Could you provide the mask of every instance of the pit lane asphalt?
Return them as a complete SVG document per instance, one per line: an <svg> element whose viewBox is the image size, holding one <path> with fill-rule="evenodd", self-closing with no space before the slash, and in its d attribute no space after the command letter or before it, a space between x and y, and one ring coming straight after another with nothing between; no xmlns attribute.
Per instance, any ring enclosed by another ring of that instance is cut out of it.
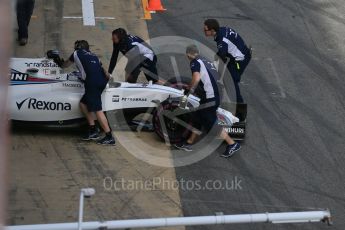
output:
<svg viewBox="0 0 345 230"><path fill-rule="evenodd" d="M138 140L142 140L151 146L162 146L156 154L170 155L169 148L162 143L154 133L148 132L137 133L133 136L130 132L116 130L117 146L101 146L93 142L84 142L79 139L85 131L81 126L74 129L42 129L38 127L25 127L20 125L11 129L11 144L9 156L9 189L7 224L16 225L71 222L77 220L78 201L81 188L92 187L96 189L96 195L92 199L85 202L84 221L175 216L181 216L178 190L152 190L140 186L130 189L122 187L118 189L112 186L106 187L104 181L110 179L109 182L123 180L127 182L136 181L149 181L153 178L164 178L168 180L175 180L175 172L173 168L165 168L152 166L132 156L126 146L131 146ZM59 49L62 57L68 57L73 50L74 41L78 39L87 39L92 51L96 53L107 69L112 50L111 32L115 27L126 27L144 39L148 38L146 22L141 19L142 15L141 2L135 0L127 1L120 1L106 0L94 2L95 16L115 16L117 20L105 20L97 19L95 27L83 26L82 19L68 19L63 16L82 16L82 8L81 1L74 1L36 0L34 12L29 28L29 38L27 46L20 46L13 44L13 57L42 58L48 49ZM118 64L119 72L117 80L121 79L124 67ZM13 43L17 37L16 25L13 31ZM151 151L141 144L140 148L148 153Z"/></svg>
<svg viewBox="0 0 345 230"><path fill-rule="evenodd" d="M209 190L181 189L180 193L184 216L197 215L208 215L217 212L228 214L285 211L298 211L319 208L330 208L334 218L334 225L331 229L343 229L345 208L344 164L345 158L344 94L345 90L344 77L345 68L344 63L344 6L338 1L309 1L305 0L295 1L272 0L256 1L247 0L237 1L228 1L224 0L210 1L193 0L187 1L163 1L166 12L154 14L152 19L148 24L150 38L167 35L183 36L195 39L215 50L216 46L212 39L206 39L203 34L203 21L207 18L216 18L224 25L234 27L254 49L253 59L243 77L241 88L249 109L246 140L240 152L231 159L223 159L218 156L224 149L224 145L204 160L194 164L176 169L177 179L192 180L232 180L237 178L241 180L241 188L225 190ZM235 229L326 229L324 224L285 225L262 225L237 225ZM161 75L174 75L169 58L161 56L159 62ZM177 62L181 75L190 75L185 58L178 57ZM234 226L201 226L187 229L229 229Z"/></svg>

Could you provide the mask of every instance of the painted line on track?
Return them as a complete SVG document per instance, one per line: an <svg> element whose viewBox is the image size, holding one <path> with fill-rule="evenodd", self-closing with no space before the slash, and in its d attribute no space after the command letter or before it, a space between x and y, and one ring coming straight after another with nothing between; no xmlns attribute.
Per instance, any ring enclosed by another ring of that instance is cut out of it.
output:
<svg viewBox="0 0 345 230"><path fill-rule="evenodd" d="M171 61L174 73L176 77L179 76L180 76L179 70L178 69L177 62L175 56L170 56Z"/></svg>
<svg viewBox="0 0 345 230"><path fill-rule="evenodd" d="M83 22L84 26L95 26L96 23L95 22L94 8L94 4L93 0L82 0L82 4Z"/></svg>
<svg viewBox="0 0 345 230"><path fill-rule="evenodd" d="M83 17L79 16L65 16L62 18L67 19L83 19ZM95 17L95 19L106 20L114 20L117 18L113 17Z"/></svg>
<svg viewBox="0 0 345 230"><path fill-rule="evenodd" d="M172 65L175 77L176 77L177 81L177 82L181 82L181 76L179 71L178 68L177 62L175 56L170 56L170 58Z"/></svg>
<svg viewBox="0 0 345 230"><path fill-rule="evenodd" d="M272 71L276 79L278 87L279 87L280 93L282 98L286 98L286 93L285 93L283 88L281 82L278 72L275 66L272 58L268 58L267 60L269 61Z"/></svg>

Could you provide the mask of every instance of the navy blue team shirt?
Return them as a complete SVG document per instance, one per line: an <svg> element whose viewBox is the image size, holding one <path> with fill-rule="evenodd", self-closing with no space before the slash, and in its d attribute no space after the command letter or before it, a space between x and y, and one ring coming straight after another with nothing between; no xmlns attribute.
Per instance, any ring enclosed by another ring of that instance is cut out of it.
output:
<svg viewBox="0 0 345 230"><path fill-rule="evenodd" d="M231 28L227 27L220 27L217 33L216 34L214 39L217 43L218 53L217 51L218 56L222 58L223 60L227 57L231 59L229 60L236 61L243 61L250 50L249 49L242 38L236 31Z"/></svg>
<svg viewBox="0 0 345 230"><path fill-rule="evenodd" d="M113 44L113 51L110 62L108 72L112 73L116 65L119 53L120 52L124 55L130 60L134 58L142 57L143 56L148 59L152 61L153 61L155 55L151 46L147 44L144 40L139 37L132 35L128 34L119 44Z"/></svg>
<svg viewBox="0 0 345 230"><path fill-rule="evenodd" d="M199 96L201 100L200 102L201 104L213 101L215 101L215 106L218 107L220 103L220 99L219 92L217 84L217 80L219 80L219 74L216 68L212 62L205 58L201 56L198 56L190 62L190 66L192 73L197 72L201 73L200 74L201 78L198 89L196 91L197 96Z"/></svg>
<svg viewBox="0 0 345 230"><path fill-rule="evenodd" d="M93 87L104 86L107 82L107 80L101 64L99 58L88 50L84 49L76 49L70 57L69 60L75 63L78 69L81 73L81 77L83 81L84 80L86 88L90 86L90 87L95 86Z"/></svg>

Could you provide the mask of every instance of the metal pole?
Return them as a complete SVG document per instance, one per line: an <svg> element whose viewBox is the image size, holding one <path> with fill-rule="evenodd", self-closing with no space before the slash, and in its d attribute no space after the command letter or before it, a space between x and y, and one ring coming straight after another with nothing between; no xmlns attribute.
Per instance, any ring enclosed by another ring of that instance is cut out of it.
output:
<svg viewBox="0 0 345 230"><path fill-rule="evenodd" d="M89 198L95 194L95 189L93 188L83 188L82 190L81 188L80 194L79 211L78 226L78 230L82 230L83 215L84 203L84 198Z"/></svg>
<svg viewBox="0 0 345 230"><path fill-rule="evenodd" d="M188 217L162 218L146 219L118 220L102 222L83 222L83 230L94 230L102 228L111 229L121 229L150 228L180 226L205 225L232 224L257 223L270 223L274 224L295 223L302 223L319 222L321 221L329 223L331 216L330 212L327 210L322 211L289 212L279 213L267 213L251 214L229 215L202 216ZM63 223L59 224L26 225L18 226L8 226L5 230L76 230L78 227L78 223Z"/></svg>
<svg viewBox="0 0 345 230"><path fill-rule="evenodd" d="M5 213L7 200L6 195L7 189L7 152L9 144L7 108L6 109L7 101L8 74L9 63L9 59L11 50L12 39L11 38L12 32L11 28L12 24L11 19L11 9L10 0L0 0L0 63L0 230L4 229L5 219Z"/></svg>
<svg viewBox="0 0 345 230"><path fill-rule="evenodd" d="M79 207L79 211L78 226L78 230L82 230L82 226L80 225L82 225L83 217L84 199L84 195L82 191L81 190L80 196Z"/></svg>

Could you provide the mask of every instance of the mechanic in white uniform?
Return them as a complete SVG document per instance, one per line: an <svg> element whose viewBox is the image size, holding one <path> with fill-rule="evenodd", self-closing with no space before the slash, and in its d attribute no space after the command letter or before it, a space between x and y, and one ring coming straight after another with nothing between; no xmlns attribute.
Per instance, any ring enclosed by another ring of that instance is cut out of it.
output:
<svg viewBox="0 0 345 230"><path fill-rule="evenodd" d="M189 93L195 93L200 99L200 107L202 108L196 111L193 117L193 124L198 126L199 129L204 128L206 132L210 132L213 126L217 125L217 110L220 104L220 100L217 82L219 75L213 63L199 55L199 49L194 45L189 45L186 50L186 54L190 62L190 66L192 73L192 80L189 87ZM220 134L221 138L225 140L228 145L225 152L221 156L226 158L230 157L241 148L240 144L234 141L222 127ZM192 145L195 141L197 137L197 133L193 132L191 135L184 143L176 144L175 147L186 151L192 151ZM196 91L197 86L200 90Z"/></svg>

